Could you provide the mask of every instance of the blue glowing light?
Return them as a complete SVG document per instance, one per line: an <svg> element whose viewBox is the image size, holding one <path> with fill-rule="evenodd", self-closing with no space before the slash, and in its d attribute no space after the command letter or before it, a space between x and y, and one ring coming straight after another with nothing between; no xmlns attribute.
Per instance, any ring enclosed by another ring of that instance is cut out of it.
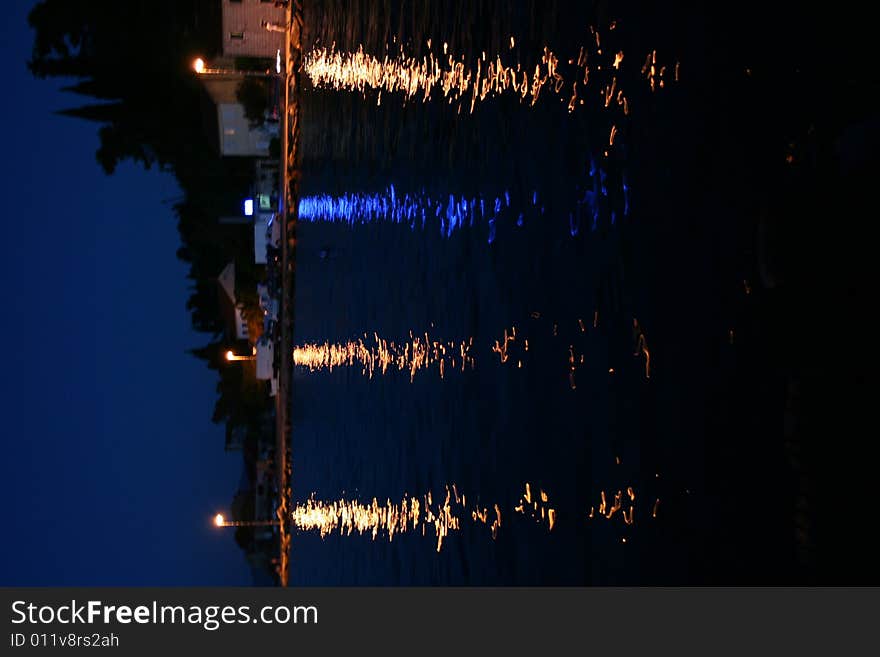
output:
<svg viewBox="0 0 880 657"><path fill-rule="evenodd" d="M251 198L245 199L244 204L244 212L245 216L253 216L254 212L254 200Z"/></svg>
<svg viewBox="0 0 880 657"><path fill-rule="evenodd" d="M525 213L508 211L511 206L511 193L505 190L501 195L487 198L483 196L467 197L450 194L441 200L422 192L400 195L392 184L384 193L359 193L334 196L324 194L301 197L299 204L299 220L312 222L321 221L346 224L352 226L381 222L400 224L408 226L412 229L428 227L428 223L439 223L439 230L442 236L449 237L464 226L473 227L480 222L488 225L490 242L494 241L495 221L508 216L518 226L523 226ZM533 206L537 206L538 194L535 190L531 195Z"/></svg>
<svg viewBox="0 0 880 657"><path fill-rule="evenodd" d="M522 227L529 221L545 214L546 207L537 190L533 190L522 196L512 194L510 190L503 190L499 194L479 195L470 197L452 194L434 197L425 190L401 194L392 184L385 191L377 193L349 193L339 196L324 194L305 196L299 200L299 219L308 222L324 222L344 224L351 227L376 223L390 223L408 226L411 230L420 229L438 229L442 237L449 237L463 227L485 226L487 241L493 244L502 226ZM589 178L573 209L567 212L569 234L573 237L579 235L582 222L590 220L590 230L595 233L602 217L613 226L620 212L625 216L629 215L630 208L629 185L625 175L609 188L610 179L604 169L591 158L589 165ZM611 195L611 191L618 189L619 183L622 192Z"/></svg>

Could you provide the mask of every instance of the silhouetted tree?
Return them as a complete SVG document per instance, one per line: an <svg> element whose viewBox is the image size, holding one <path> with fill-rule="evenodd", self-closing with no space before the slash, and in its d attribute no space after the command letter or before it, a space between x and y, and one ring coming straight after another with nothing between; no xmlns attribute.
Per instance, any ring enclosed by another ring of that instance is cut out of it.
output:
<svg viewBox="0 0 880 657"><path fill-rule="evenodd" d="M236 90L236 97L239 103L243 106L245 115L252 127L256 127L262 125L265 121L265 115L268 108L268 89L265 80L254 77L246 77L238 86Z"/></svg>

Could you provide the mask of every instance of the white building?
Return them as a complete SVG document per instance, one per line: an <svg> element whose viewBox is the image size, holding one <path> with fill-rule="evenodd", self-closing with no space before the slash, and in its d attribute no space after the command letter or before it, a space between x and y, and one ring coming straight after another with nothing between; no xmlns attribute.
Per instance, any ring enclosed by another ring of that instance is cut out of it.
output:
<svg viewBox="0 0 880 657"><path fill-rule="evenodd" d="M272 380L274 372L274 341L263 336L256 344L256 378L259 380Z"/></svg>
<svg viewBox="0 0 880 657"><path fill-rule="evenodd" d="M271 140L279 135L279 127L277 123L267 122L258 127L251 126L244 112L244 108L238 101L236 92L243 79L242 75L232 74L218 74L212 73L199 78L216 107L218 127L219 150L223 156L258 157L269 157Z"/></svg>
<svg viewBox="0 0 880 657"><path fill-rule="evenodd" d="M275 26L283 25L285 18L285 10L275 6L275 0L221 0L222 6L223 52L225 56L244 57L274 58L279 49L284 48L284 33L276 31ZM266 29L265 22L273 25L272 31Z"/></svg>

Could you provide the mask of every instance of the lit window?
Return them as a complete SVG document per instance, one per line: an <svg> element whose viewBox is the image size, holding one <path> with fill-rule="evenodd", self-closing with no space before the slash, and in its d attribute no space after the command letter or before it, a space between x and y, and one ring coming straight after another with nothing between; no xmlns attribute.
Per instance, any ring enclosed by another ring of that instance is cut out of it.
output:
<svg viewBox="0 0 880 657"><path fill-rule="evenodd" d="M244 38L244 32L233 32L231 33L230 34L230 39L235 40L243 40Z"/></svg>

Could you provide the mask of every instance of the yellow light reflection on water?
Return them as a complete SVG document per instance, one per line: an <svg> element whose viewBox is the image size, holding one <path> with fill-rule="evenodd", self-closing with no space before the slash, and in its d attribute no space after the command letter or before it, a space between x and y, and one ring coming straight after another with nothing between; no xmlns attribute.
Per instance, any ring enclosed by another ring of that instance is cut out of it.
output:
<svg viewBox="0 0 880 657"><path fill-rule="evenodd" d="M494 516L489 514L487 508L475 506L469 512L466 507L466 497L455 495L447 485L443 501L435 504L430 492L420 498L405 496L400 502L394 503L388 498L383 504L375 498L367 503L342 498L334 501L320 501L313 497L294 507L291 516L293 526L300 531L317 531L322 538L335 533L345 536L354 534L369 535L374 541L381 536L392 542L395 535L409 533L432 534L435 539L435 545L438 552L442 549L444 540L452 532L462 530L462 518L470 518L473 523L480 523L489 527L493 540L501 526L501 512L498 505L494 505Z"/></svg>
<svg viewBox="0 0 880 657"><path fill-rule="evenodd" d="M335 43L327 47L316 47L304 57L303 70L314 86L365 94L368 90L378 92L377 104L381 104L382 93L400 93L406 101L417 99L427 102L436 93L459 108L466 105L472 113L477 102L492 97L511 95L533 107L544 91L555 94L570 93L567 107L570 112L583 102L591 70L620 72L624 59L623 50L603 55L599 32L590 27L595 43L581 47L577 58L566 59L562 67L556 54L545 45L533 69L511 60L515 57L510 52L490 58L483 52L473 61L466 62L464 55L456 56L448 52L448 44L444 42L442 56L431 51L432 39L427 39L428 53L422 56L409 55L400 44L396 53L389 50L381 57L369 54L360 45L354 53L337 50ZM666 67L658 65L656 50L648 54L642 72L653 92L665 85ZM614 101L627 115L629 111L627 97L618 87L617 77L613 77L602 91L605 109ZM676 63L674 79L678 80L678 67ZM511 35L510 50L516 42Z"/></svg>
<svg viewBox="0 0 880 657"><path fill-rule="evenodd" d="M487 97L510 93L533 106L546 86L558 92L564 84L564 80L557 70L558 58L546 47L538 65L532 71L526 71L519 65L505 65L500 55L488 62L483 58L478 58L475 65L465 65L464 59L445 54L441 57L433 54L420 58L408 56L401 48L396 56L385 55L382 59L366 53L361 46L354 52L340 52L334 46L316 48L305 56L304 70L314 86L365 93L368 89L381 92L377 102L381 104L381 93L401 93L407 101L418 97L427 102L437 90L450 104L468 102L471 113L477 101L484 101Z"/></svg>
<svg viewBox="0 0 880 657"><path fill-rule="evenodd" d="M457 342L433 340L427 332L421 335L410 334L408 341L399 343L382 338L377 334L341 343L326 342L320 343L305 343L294 348L293 363L312 372L343 367L358 367L365 376L372 378L376 373L385 374L389 371L408 371L412 382L419 371L436 368L440 377L444 378L447 367L461 371L474 368L475 362L471 352L473 348L473 338Z"/></svg>
<svg viewBox="0 0 880 657"><path fill-rule="evenodd" d="M534 520L539 524L546 524L548 531L552 531L556 523L557 514L555 509L549 506L549 496L547 492L539 488L539 493L537 497L533 496L530 483L526 481L524 492L518 503L514 508L515 512L523 515Z"/></svg>
<svg viewBox="0 0 880 657"><path fill-rule="evenodd" d="M418 373L434 369L442 380L448 371L464 372L476 368L478 350L473 336L462 340L437 340L427 332L419 334L410 331L408 339L398 342L381 337L378 333L364 333L361 337L343 342L306 342L295 347L292 356L294 365L313 373L343 368L359 369L363 375L369 378L394 372L406 372L412 383ZM553 339L577 336L578 342L568 342L566 361L560 362L571 390L577 390L577 373L590 364L586 351L588 346L579 337L588 333L588 326L581 317L561 324L544 320L539 312L532 312L531 318L539 327L528 325L522 333L516 324L504 329L502 335L487 346L500 365L509 364L519 370L535 359L557 358L553 351L532 349L528 335L540 337L540 333L548 330ZM650 379L650 357L644 332L634 319L634 327L638 333L638 339L633 356L645 356L644 378ZM254 360L255 356L235 356L229 351L227 360ZM598 328L598 313L594 313L593 328ZM613 366L607 368L607 374L615 374L617 370Z"/></svg>
<svg viewBox="0 0 880 657"><path fill-rule="evenodd" d="M442 501L435 501L430 491L420 497L404 496L400 502L392 502L389 498L382 502L375 498L368 502L342 498L327 501L317 500L313 494L308 500L296 505L290 515L293 528L303 532L316 532L323 538L334 534L342 536L367 535L374 541L381 538L391 542L399 534L419 534L433 537L436 552L442 551L445 540L451 533L461 531L466 524L486 527L492 540L496 539L502 526L502 508L496 503L490 506L468 505L467 498L453 485L446 486ZM558 511L550 500L550 495L542 488L534 495L530 482L525 482L523 493L512 510L552 532L560 521ZM622 519L624 528L635 524L635 490L630 486L625 489L629 502L624 509L624 493L619 490L613 495L613 503L609 504L604 490L600 491L600 507L590 507L587 519L602 518L611 522L616 516ZM653 505L651 516L657 518L658 498Z"/></svg>

